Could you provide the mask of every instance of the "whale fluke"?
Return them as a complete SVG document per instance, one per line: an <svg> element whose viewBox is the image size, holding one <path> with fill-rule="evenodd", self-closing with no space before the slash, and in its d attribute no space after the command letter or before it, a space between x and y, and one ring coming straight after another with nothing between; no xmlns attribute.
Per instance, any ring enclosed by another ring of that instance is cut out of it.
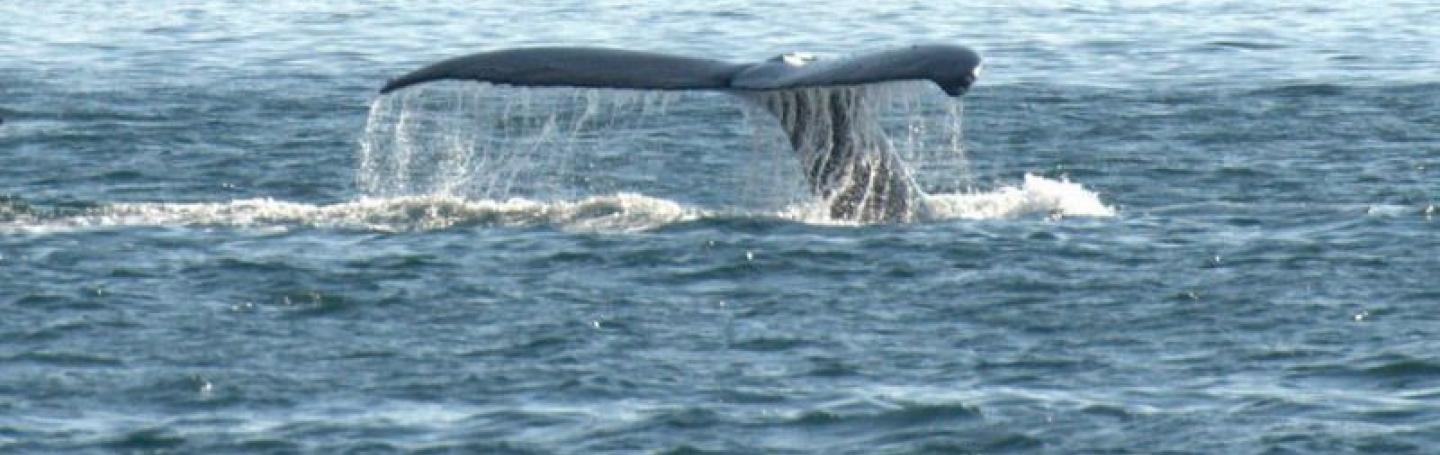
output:
<svg viewBox="0 0 1440 455"><path fill-rule="evenodd" d="M439 80L468 80L518 86L560 86L602 88L676 90L727 89L730 77L746 66L714 60L637 51L575 47L542 47L503 50L478 53L442 61L425 67L390 81L380 90L382 94L412 85Z"/></svg>
<svg viewBox="0 0 1440 455"><path fill-rule="evenodd" d="M639 51L582 47L542 47L510 49L477 53L441 61L389 81L380 91L386 93L413 85L440 80L468 80L518 86L564 86L598 88L669 90L765 90L852 85L902 80L930 80L952 96L962 95L975 80L980 62L979 54L961 45L929 44L878 52L835 61L819 61L803 54L787 54L754 64L739 64L710 59Z"/></svg>
<svg viewBox="0 0 1440 455"><path fill-rule="evenodd" d="M865 54L839 60L821 61L802 53L785 54L758 63L748 64L639 51L581 47L536 47L483 52L442 61L390 80L380 91L384 93L437 80L469 80L506 85L551 87L555 86L655 90L715 90L731 92L752 100L776 117L798 155L811 192L828 202L831 218L864 222L885 221L907 221L913 218L920 193L906 165L890 147L866 101L866 85L891 81L920 80L936 83L948 96L962 96L977 79L982 61L976 52L960 45L927 44Z"/></svg>

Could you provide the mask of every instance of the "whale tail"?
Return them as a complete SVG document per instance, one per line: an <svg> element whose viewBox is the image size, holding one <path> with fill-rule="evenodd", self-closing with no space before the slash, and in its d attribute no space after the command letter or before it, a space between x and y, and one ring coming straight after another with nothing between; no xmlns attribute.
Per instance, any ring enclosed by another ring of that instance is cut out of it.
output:
<svg viewBox="0 0 1440 455"><path fill-rule="evenodd" d="M831 61L819 61L805 54L786 54L755 64L737 64L709 59L612 49L569 47L524 48L479 53L441 61L389 81L380 91L384 93L436 80L472 80L504 85L666 90L717 90L735 93L755 102L776 118L799 158L811 192L827 202L832 219L867 222L884 221L908 221L914 218L919 191L908 167L892 149L867 98L867 85L889 81L922 80L933 82L950 96L962 96L978 77L981 61L977 53L961 46L935 44L914 46Z"/></svg>
<svg viewBox="0 0 1440 455"><path fill-rule="evenodd" d="M809 190L825 202L831 219L863 222L886 221L905 222L915 218L915 203L920 193L909 168L896 152L881 129L874 106L870 105L866 87L827 87L764 91L745 96L775 117L797 155Z"/></svg>
<svg viewBox="0 0 1440 455"><path fill-rule="evenodd" d="M510 49L477 53L437 62L389 81L380 91L386 93L413 85L439 80L468 80L518 86L553 86L661 90L730 90L745 91L861 85L898 80L929 80L951 96L962 96L978 77L981 61L977 53L963 45L927 44L871 53L840 60L820 61L802 53L785 54L754 64L738 64L710 59L637 51L582 47L543 47Z"/></svg>

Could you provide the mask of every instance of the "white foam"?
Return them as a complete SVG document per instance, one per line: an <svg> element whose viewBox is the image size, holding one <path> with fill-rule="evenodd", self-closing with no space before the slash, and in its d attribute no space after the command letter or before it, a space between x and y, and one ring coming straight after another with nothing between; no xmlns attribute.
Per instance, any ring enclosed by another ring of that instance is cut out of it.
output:
<svg viewBox="0 0 1440 455"><path fill-rule="evenodd" d="M1073 216L1094 217L1110 217L1115 215L1115 210L1101 202L1098 194L1066 179L1055 180L1031 174L1026 174L1022 187L1006 186L992 191L926 195L924 199L922 218L928 220L963 219L1005 219L1036 215L1042 215L1054 218Z"/></svg>
<svg viewBox="0 0 1440 455"><path fill-rule="evenodd" d="M1370 216L1383 217L1399 217L1418 213L1428 219L1432 217L1436 213L1436 209L1434 205L1427 205L1423 207L1417 208L1413 206L1393 204L1374 204L1365 206L1365 214Z"/></svg>
<svg viewBox="0 0 1440 455"><path fill-rule="evenodd" d="M49 218L30 217L0 224L0 233L41 233L117 227L200 226L271 229L283 229L294 226L333 229L349 229L391 232L432 230L471 225L512 227L553 226L566 230L623 232L644 230L701 217L705 212L668 200L626 193L588 197L579 200L546 202L515 198L507 200L470 200L449 196L422 196L383 198L365 198L350 202L321 205L262 199L250 199L216 203L125 203L109 205L77 215Z"/></svg>
<svg viewBox="0 0 1440 455"><path fill-rule="evenodd" d="M210 203L118 203L67 216L18 216L0 224L0 233L49 233L124 227L220 227L273 230L285 230L293 227L390 232L424 231L466 226L525 227L547 226L569 231L598 232L631 232L649 230L676 223L717 216L763 216L816 225L858 225L854 222L829 219L827 207L818 200L797 204L775 213L750 214L697 208L666 199L631 193L619 193L571 200L541 201L519 198L505 200L469 199L453 196L369 197L337 204L312 204L263 199L250 199ZM1021 187L1009 186L986 192L926 195L922 202L922 221L1004 219L1038 215L1054 218L1078 216L1091 217L1113 217L1116 210L1102 203L1098 194L1077 183L1027 174Z"/></svg>

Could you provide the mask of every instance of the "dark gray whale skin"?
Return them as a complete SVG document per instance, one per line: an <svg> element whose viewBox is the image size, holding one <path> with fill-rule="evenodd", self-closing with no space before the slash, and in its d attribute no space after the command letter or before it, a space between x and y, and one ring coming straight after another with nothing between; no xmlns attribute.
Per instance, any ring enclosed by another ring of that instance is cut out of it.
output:
<svg viewBox="0 0 1440 455"><path fill-rule="evenodd" d="M440 80L470 80L513 86L568 87L661 90L714 90L731 92L756 102L776 117L800 158L810 191L827 202L832 219L865 222L900 222L913 220L921 194L906 165L887 145L872 114L861 108L865 85L890 81L927 80L939 86L948 96L962 96L976 80L981 62L980 55L967 47L945 44L926 44L870 53L832 61L819 61L793 53L750 64L639 51L583 47L535 47L482 52L441 61L391 80L380 90L382 94L418 84Z"/></svg>

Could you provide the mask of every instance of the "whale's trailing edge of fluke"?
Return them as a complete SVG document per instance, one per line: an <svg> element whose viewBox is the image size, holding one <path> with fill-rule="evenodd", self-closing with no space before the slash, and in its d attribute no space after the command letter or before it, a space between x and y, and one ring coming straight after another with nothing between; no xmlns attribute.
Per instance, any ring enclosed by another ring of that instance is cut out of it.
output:
<svg viewBox="0 0 1440 455"><path fill-rule="evenodd" d="M786 54L755 64L739 64L710 59L639 51L581 47L543 47L510 49L477 53L438 62L389 81L380 91L386 93L413 85L440 80L468 80L518 86L562 86L600 88L669 90L765 90L856 85L899 80L930 80L952 96L962 95L976 79L981 60L977 53L963 46L940 44L927 44L871 53L833 61L816 60L802 54Z"/></svg>
<svg viewBox="0 0 1440 455"><path fill-rule="evenodd" d="M865 85L891 81L931 80L950 96L962 96L977 79L982 59L971 49L957 45L928 44L877 52L827 62L802 54L786 54L755 64L737 64L718 60L615 49L575 47L522 48L478 53L438 62L392 80L381 89L381 94L437 80L470 80L512 86L603 88L657 90L718 90L744 95L771 113L786 132L799 157L811 192L826 202L832 219L862 222L893 222L914 220L921 194L907 166L890 147L865 99Z"/></svg>
<svg viewBox="0 0 1440 455"><path fill-rule="evenodd" d="M441 61L389 81L380 91L384 93L413 85L440 80L468 80L518 86L557 86L630 89L683 90L727 89L731 76L746 66L708 59L676 56L647 52L597 48L569 47L540 47L502 50L478 53Z"/></svg>

